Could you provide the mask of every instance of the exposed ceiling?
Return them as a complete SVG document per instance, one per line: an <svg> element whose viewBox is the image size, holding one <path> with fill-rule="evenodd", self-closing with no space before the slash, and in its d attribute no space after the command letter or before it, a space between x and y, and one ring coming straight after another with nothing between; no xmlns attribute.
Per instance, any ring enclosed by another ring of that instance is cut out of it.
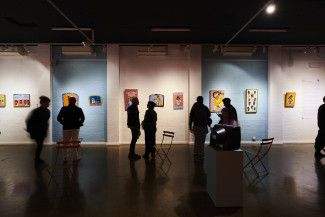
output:
<svg viewBox="0 0 325 217"><path fill-rule="evenodd" d="M268 0L229 0L225 1L211 0L190 1L186 0L164 0L160 1L148 0L121 0L112 2L108 0L52 0L66 15L80 27L95 29L95 43L202 43L225 44ZM262 13L231 42L234 44L325 44L325 0L277 0L277 12L270 16ZM45 0L9 0L1 2L0 23L0 43L80 43L86 39L77 31L52 31L51 27L73 27ZM190 28L191 32L151 32L152 27L175 27ZM257 29L267 29L272 28L289 30L287 32L273 33L249 32L249 29Z"/></svg>

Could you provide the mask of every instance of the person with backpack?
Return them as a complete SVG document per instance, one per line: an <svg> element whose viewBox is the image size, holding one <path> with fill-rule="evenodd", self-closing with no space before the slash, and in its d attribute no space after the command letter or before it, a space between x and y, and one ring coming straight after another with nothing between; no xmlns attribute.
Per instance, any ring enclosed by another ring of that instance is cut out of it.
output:
<svg viewBox="0 0 325 217"><path fill-rule="evenodd" d="M35 166L39 165L44 163L44 159L43 161L40 156L43 148L43 143L45 138L46 138L48 130L48 121L50 117L50 110L48 109L51 100L47 97L45 96L41 96L40 99L40 107L39 107L35 109L31 112L26 120L27 130L27 132L29 132L31 138L35 140L37 146L35 154Z"/></svg>

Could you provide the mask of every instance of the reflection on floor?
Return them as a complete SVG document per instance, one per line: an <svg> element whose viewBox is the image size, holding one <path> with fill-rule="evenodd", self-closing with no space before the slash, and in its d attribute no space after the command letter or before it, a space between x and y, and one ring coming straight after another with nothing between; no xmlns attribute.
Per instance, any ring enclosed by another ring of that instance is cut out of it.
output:
<svg viewBox="0 0 325 217"><path fill-rule="evenodd" d="M74 216L96 217L103 216L118 217L139 216L158 217L162 216L171 217L175 216L184 217L245 216L249 217L288 216L323 216L325 212L325 159L319 161L314 159L312 145L297 145L273 146L267 162L271 174L257 184L249 185L249 173L244 185L244 208L215 208L213 204L205 190L205 177L202 164L193 160L192 153L192 146L184 145L176 145L171 154L172 166L165 164L161 166L159 159L146 161L142 159L131 163L127 158L128 146L114 147L101 147L83 148L83 159L67 173L55 174L55 181L51 181L49 173L45 167L35 171L33 164L33 148L24 146L11 147L7 146L0 147L0 217L8 217L38 217L53 216L57 217ZM47 162L54 156L52 147L47 147L44 151L44 157ZM143 153L143 147L138 147L138 153Z"/></svg>

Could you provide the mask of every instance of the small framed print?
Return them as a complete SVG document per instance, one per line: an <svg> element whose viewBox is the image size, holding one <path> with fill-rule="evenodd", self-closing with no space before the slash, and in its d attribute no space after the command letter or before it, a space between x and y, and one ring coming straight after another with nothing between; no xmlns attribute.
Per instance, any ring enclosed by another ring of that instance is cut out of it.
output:
<svg viewBox="0 0 325 217"><path fill-rule="evenodd" d="M13 97L13 103L14 107L30 107L30 94L14 94Z"/></svg>
<svg viewBox="0 0 325 217"><path fill-rule="evenodd" d="M101 96L95 95L93 95L89 97L89 102L90 106L100 106L102 105L102 101Z"/></svg>
<svg viewBox="0 0 325 217"><path fill-rule="evenodd" d="M0 108L2 108L6 107L6 95L2 94L0 94Z"/></svg>
<svg viewBox="0 0 325 217"><path fill-rule="evenodd" d="M245 108L246 113L257 113L258 103L258 89L246 89L246 110Z"/></svg>
<svg viewBox="0 0 325 217"><path fill-rule="evenodd" d="M285 107L288 108L293 108L295 105L296 92L287 92L285 95Z"/></svg>

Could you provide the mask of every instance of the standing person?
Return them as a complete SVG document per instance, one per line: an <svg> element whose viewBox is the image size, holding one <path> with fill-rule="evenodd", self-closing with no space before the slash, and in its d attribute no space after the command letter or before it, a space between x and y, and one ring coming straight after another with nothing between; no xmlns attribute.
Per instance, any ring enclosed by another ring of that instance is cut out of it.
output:
<svg viewBox="0 0 325 217"><path fill-rule="evenodd" d="M196 158L203 159L204 155L204 146L206 135L208 132L208 126L210 126L212 122L210 118L211 114L208 108L208 107L203 104L203 99L202 95L197 97L197 102L193 104L190 113L189 127L190 131L194 133L194 155Z"/></svg>
<svg viewBox="0 0 325 217"><path fill-rule="evenodd" d="M155 150L156 138L156 130L157 114L154 110L154 108L156 105L154 102L150 101L149 101L147 105L147 109L148 108L145 114L144 119L142 123L143 128L145 132L145 152L143 156L144 159L148 159L151 152L151 158L155 158L155 154L156 148Z"/></svg>
<svg viewBox="0 0 325 217"><path fill-rule="evenodd" d="M315 157L316 157L320 158L325 157L325 155L321 153L321 150L324 148L325 144L325 96L323 99L324 104L321 105L318 110L318 125L319 129L318 134L315 141Z"/></svg>
<svg viewBox="0 0 325 217"><path fill-rule="evenodd" d="M60 122L63 126L63 142L76 141L79 139L79 133L80 127L84 125L83 124L85 119L82 109L76 106L76 98L74 97L70 97L69 100L69 105L67 106L62 107L57 117L58 122ZM80 157L77 149L75 149L74 160L78 160L82 159ZM64 162L67 162L67 149L64 149Z"/></svg>
<svg viewBox="0 0 325 217"><path fill-rule="evenodd" d="M141 133L140 132L140 127L139 112L138 108L139 102L138 98L132 98L131 102L132 102L131 106L128 107L127 112L127 124L128 128L130 128L132 136L131 142L130 145L128 157L130 160L133 159L139 159L142 157L141 156L136 154L135 151L135 146L138 139Z"/></svg>
<svg viewBox="0 0 325 217"><path fill-rule="evenodd" d="M35 153L35 166L36 166L45 162L40 158L40 157L43 146L43 143L48 131L48 121L50 117L50 111L48 108L50 104L50 100L49 98L45 96L41 96L40 99L40 107L37 108L32 111L26 120L27 130L30 134L31 138L35 140L37 144L36 152Z"/></svg>

